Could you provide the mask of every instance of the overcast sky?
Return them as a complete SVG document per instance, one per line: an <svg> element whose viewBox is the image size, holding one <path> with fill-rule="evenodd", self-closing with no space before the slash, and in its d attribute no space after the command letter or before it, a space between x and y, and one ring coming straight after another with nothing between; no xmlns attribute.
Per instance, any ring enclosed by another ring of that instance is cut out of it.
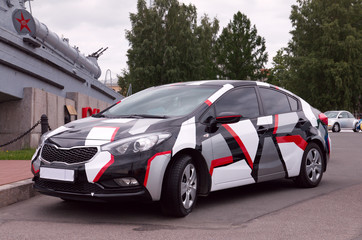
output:
<svg viewBox="0 0 362 240"><path fill-rule="evenodd" d="M100 58L98 62L102 70L102 76L99 78L104 80L107 69L111 70L112 78L116 78L117 74L120 74L123 69L127 68L127 58L126 54L129 47L129 43L125 37L125 29L130 30L131 26L128 14L136 12L137 0L32 0L31 4L33 16L43 23L47 25L50 30L56 33L61 37L69 38L71 46L78 46L81 52L87 56L102 47L110 47ZM258 34L266 39L266 50L269 56L267 67L272 67L272 59L275 55L277 50L286 46L291 37L289 32L292 28L289 18L291 10L291 5L296 4L296 0L178 0L187 4L191 3L196 6L199 18L206 13L211 19L217 17L220 22L220 32L232 19L234 14L239 11L245 14L257 28ZM28 2L26 6L29 11ZM146 0L148 4L150 0Z"/></svg>

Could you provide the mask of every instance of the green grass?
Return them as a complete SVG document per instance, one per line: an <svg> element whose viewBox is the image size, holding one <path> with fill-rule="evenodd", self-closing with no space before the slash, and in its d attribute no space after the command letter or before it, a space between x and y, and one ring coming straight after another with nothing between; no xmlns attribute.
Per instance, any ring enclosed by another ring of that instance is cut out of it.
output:
<svg viewBox="0 0 362 240"><path fill-rule="evenodd" d="M22 150L9 151L7 150L0 150L0 160L30 160L33 155L34 154L36 149L24 149Z"/></svg>

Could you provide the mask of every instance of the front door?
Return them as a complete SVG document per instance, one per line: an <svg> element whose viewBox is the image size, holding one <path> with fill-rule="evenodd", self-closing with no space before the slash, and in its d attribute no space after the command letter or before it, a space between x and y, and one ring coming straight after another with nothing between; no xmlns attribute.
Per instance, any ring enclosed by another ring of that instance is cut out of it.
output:
<svg viewBox="0 0 362 240"><path fill-rule="evenodd" d="M208 138L202 143L202 150L203 154L207 160L212 178L212 186L211 190L217 190L256 182L255 178L252 176L255 159L258 153L259 139L266 133L270 126L270 122L261 121L257 122L260 115L259 103L255 87L243 87L231 90L219 99L215 104L211 106L209 110L203 118L206 119L209 117L214 118L217 116L224 116L229 114L237 114L242 116L239 122L228 124L220 124L208 134Z"/></svg>

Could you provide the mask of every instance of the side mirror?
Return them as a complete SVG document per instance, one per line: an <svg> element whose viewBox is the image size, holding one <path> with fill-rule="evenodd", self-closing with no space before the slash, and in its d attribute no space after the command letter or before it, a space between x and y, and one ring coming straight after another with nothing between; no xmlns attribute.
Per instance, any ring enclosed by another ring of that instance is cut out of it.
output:
<svg viewBox="0 0 362 240"><path fill-rule="evenodd" d="M216 122L222 124L229 124L239 122L242 117L242 115L236 113L230 112L221 112L216 118Z"/></svg>
<svg viewBox="0 0 362 240"><path fill-rule="evenodd" d="M216 132L219 127L218 128L218 124L229 124L239 122L242 117L241 115L236 113L230 112L222 112L215 118L211 116L208 117L204 123L206 126L205 131L209 133L213 133Z"/></svg>

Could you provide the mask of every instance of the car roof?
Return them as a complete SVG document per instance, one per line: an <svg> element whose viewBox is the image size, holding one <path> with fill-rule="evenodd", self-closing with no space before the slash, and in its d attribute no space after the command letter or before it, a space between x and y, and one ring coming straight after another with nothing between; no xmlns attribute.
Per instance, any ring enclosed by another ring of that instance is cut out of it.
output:
<svg viewBox="0 0 362 240"><path fill-rule="evenodd" d="M251 85L256 87L257 83L256 81L246 80L201 80L199 81L195 81L183 82L168 84L169 85L194 85L213 86L219 86L221 87L225 85L226 84L230 84L234 86L234 87Z"/></svg>
<svg viewBox="0 0 362 240"><path fill-rule="evenodd" d="M276 86L266 82L257 81L249 80L201 80L199 81L194 81L184 82L174 83L163 85L156 86L154 87L171 86L213 86L220 87L220 88L227 84L229 84L233 86L233 87L250 86L258 86L272 88L276 89L295 97L299 99L300 99L300 97L289 91L281 87Z"/></svg>
<svg viewBox="0 0 362 240"><path fill-rule="evenodd" d="M344 112L350 112L346 110L332 110L330 111L326 111L329 112L339 112L337 113Z"/></svg>

